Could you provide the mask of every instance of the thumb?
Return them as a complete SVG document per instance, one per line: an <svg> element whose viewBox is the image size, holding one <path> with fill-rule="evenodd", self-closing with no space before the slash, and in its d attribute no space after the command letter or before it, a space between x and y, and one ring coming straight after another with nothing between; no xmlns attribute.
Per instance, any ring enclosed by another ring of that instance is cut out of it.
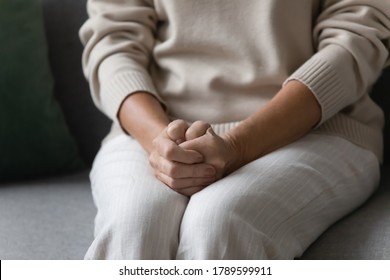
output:
<svg viewBox="0 0 390 280"><path fill-rule="evenodd" d="M168 126L166 131L169 138L177 144L180 144L184 142L185 140L185 135L187 130L189 126L188 123L183 120L174 120L176 121L172 121Z"/></svg>
<svg viewBox="0 0 390 280"><path fill-rule="evenodd" d="M218 137L218 136L211 127L209 127L204 135L194 139L188 140L180 144L179 146L184 149L193 150L197 150L202 149L207 142L210 141L210 137Z"/></svg>
<svg viewBox="0 0 390 280"><path fill-rule="evenodd" d="M217 135L211 127L209 128L208 128L206 133L211 134L213 136L217 136Z"/></svg>

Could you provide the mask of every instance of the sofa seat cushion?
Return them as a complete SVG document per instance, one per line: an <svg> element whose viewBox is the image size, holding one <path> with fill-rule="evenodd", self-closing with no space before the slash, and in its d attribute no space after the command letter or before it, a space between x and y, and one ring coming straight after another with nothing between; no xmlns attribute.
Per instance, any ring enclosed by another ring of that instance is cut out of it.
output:
<svg viewBox="0 0 390 280"><path fill-rule="evenodd" d="M82 259L93 238L93 223L96 210L93 203L88 176L88 170L77 174L34 181L4 184L0 188L0 259Z"/></svg>
<svg viewBox="0 0 390 280"><path fill-rule="evenodd" d="M88 176L88 170L78 174L28 182L7 184L0 187L0 243L0 259L82 259L93 238L93 224L96 211L93 203ZM377 192L361 207L328 229L303 255L301 259L390 259L390 167L383 169L382 183Z"/></svg>
<svg viewBox="0 0 390 280"><path fill-rule="evenodd" d="M390 260L390 167L388 166L382 169L382 177L380 186L376 193L362 206L358 209L329 228L303 255L302 259L337 259L360 260Z"/></svg>

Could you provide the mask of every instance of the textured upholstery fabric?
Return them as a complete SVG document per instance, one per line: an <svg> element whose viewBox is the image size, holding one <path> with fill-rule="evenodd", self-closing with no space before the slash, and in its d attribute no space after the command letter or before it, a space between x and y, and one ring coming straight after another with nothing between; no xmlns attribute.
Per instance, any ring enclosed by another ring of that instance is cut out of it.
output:
<svg viewBox="0 0 390 280"><path fill-rule="evenodd" d="M95 211L90 190L87 171L77 174L54 178L6 184L1 186L0 191L0 259L82 259L92 239L93 231L93 223Z"/></svg>
<svg viewBox="0 0 390 280"><path fill-rule="evenodd" d="M0 259L81 259L92 241L95 210L89 186L88 171L78 174L62 177L0 185ZM57 95L65 112L68 123L78 143L84 157L91 162L100 145L100 141L108 131L109 124L105 117L95 109L90 98L87 84L82 76L80 59L82 48L77 36L78 28L86 18L85 7L85 0L43 0L51 63L55 79ZM367 203L331 227L307 250L301 259L390 259L390 169L388 165L383 168L381 187ZM390 122L390 68L375 88L375 98L387 111L386 119ZM389 143L390 133L386 129L385 144ZM54 35L59 31L60 36ZM387 153L389 149L385 146Z"/></svg>
<svg viewBox="0 0 390 280"><path fill-rule="evenodd" d="M390 167L385 167L382 172L382 180L381 185L377 192L367 201L367 203L328 229L328 231L319 238L304 254L303 259L363 259L370 260L385 259L390 260Z"/></svg>
<svg viewBox="0 0 390 280"><path fill-rule="evenodd" d="M4 185L0 188L0 240L0 259L82 259L92 240L95 210L89 188L88 173L84 172L63 177ZM331 227L307 250L301 259L390 259L390 167L383 169L381 188L366 204Z"/></svg>

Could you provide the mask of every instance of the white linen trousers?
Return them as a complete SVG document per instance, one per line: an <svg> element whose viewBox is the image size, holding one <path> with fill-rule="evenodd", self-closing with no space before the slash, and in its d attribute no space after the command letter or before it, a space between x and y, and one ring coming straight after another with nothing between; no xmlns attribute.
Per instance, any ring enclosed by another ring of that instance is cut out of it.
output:
<svg viewBox="0 0 390 280"><path fill-rule="evenodd" d="M292 259L300 256L309 245L330 225L363 203L372 193L378 184L380 175L379 163L374 154L340 137L311 133L301 139L248 164L189 198L175 192L155 178L148 161L148 156L136 140L127 135L123 134L105 142L96 158L90 175L94 200L98 210L95 222L95 238L86 255L85 259Z"/></svg>

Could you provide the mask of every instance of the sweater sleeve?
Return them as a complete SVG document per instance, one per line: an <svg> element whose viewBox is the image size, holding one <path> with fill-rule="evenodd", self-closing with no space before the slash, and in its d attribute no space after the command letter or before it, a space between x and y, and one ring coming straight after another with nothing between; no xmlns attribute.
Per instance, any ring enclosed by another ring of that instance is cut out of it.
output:
<svg viewBox="0 0 390 280"><path fill-rule="evenodd" d="M291 75L286 82L293 79L301 81L312 90L322 109L322 117L319 126L340 111L360 99L369 89L379 76L383 68L389 64L390 34L390 4L388 0L323 0L320 14L316 19L313 31L315 54Z"/></svg>
<svg viewBox="0 0 390 280"><path fill-rule="evenodd" d="M88 0L87 7L89 18L81 28L79 34L82 42L85 46L82 59L83 71L90 84L93 101L101 111L114 121L117 121L117 115L120 105L128 95L137 91L146 91L160 99L148 72L152 50L155 41L154 37L157 21L152 1L134 0Z"/></svg>

